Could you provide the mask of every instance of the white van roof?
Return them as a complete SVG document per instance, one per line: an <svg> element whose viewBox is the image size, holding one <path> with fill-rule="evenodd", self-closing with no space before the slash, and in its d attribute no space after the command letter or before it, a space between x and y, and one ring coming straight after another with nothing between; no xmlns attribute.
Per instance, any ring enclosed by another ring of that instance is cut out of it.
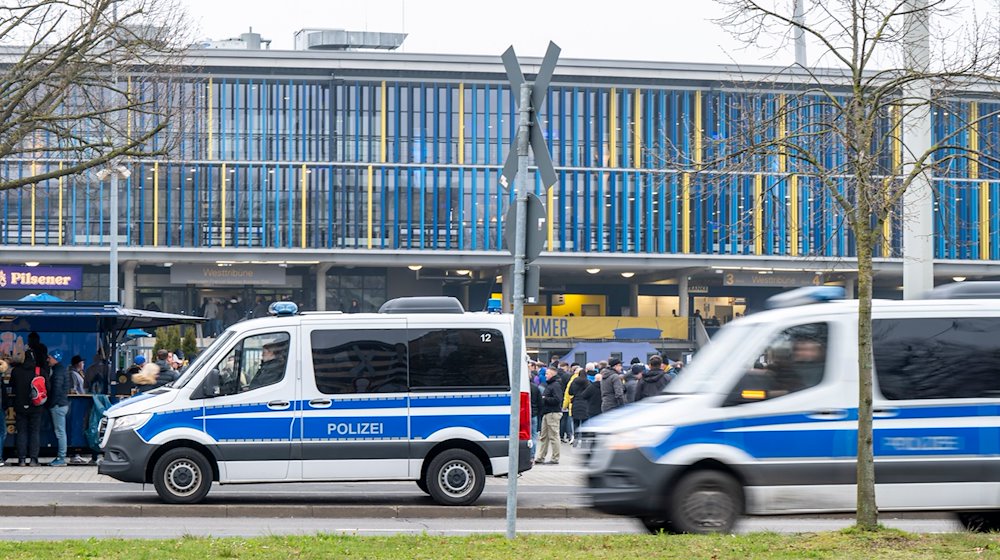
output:
<svg viewBox="0 0 1000 560"><path fill-rule="evenodd" d="M992 311L1000 314L1000 299L948 299L946 300L873 300L872 307L873 315L887 313L910 312L917 313L946 311L961 315L986 311ZM825 316L849 314L853 315L858 313L858 300L838 300L834 301L769 310L751 314L740 320L742 324L765 323L779 321L783 322L800 318L817 318Z"/></svg>

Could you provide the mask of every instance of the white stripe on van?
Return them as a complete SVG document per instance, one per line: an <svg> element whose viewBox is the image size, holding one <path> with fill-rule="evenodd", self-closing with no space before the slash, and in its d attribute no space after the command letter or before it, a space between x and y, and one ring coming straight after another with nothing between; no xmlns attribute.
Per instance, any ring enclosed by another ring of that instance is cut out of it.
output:
<svg viewBox="0 0 1000 560"><path fill-rule="evenodd" d="M951 417L943 418L939 417L900 419L880 418L874 418L875 429L895 430L910 429L974 428L993 428L1000 427L1000 416L970 416L968 417ZM798 431L857 430L857 421L840 420L842 421L821 421L802 423L774 424L722 429L718 432L740 433L763 432Z"/></svg>

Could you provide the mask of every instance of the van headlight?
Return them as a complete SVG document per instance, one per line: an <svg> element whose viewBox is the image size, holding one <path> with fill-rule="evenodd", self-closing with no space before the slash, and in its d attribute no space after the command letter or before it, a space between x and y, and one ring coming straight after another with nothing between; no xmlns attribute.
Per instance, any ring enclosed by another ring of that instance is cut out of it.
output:
<svg viewBox="0 0 1000 560"><path fill-rule="evenodd" d="M112 422L112 431L123 431L136 429L142 426L151 418L152 414L150 413L142 413L140 414L135 414L114 418Z"/></svg>
<svg viewBox="0 0 1000 560"><path fill-rule="evenodd" d="M608 442L607 447L613 450L627 450L650 447L656 446L665 440L674 430L674 426L644 426L637 428L612 434L610 434L604 438Z"/></svg>

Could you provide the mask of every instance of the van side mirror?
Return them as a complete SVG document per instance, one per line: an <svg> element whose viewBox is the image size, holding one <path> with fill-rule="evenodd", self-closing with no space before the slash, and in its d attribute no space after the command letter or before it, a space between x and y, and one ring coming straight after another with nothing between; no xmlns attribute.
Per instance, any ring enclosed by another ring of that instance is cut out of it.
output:
<svg viewBox="0 0 1000 560"><path fill-rule="evenodd" d="M211 369L208 373L202 383L201 388L201 393L204 398L213 398L221 395L220 378L220 374L218 369Z"/></svg>

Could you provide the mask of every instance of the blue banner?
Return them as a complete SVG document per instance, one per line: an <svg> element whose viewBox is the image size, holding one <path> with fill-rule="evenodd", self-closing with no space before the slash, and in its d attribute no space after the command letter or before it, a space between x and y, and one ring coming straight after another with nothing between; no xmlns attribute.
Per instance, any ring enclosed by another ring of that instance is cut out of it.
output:
<svg viewBox="0 0 1000 560"><path fill-rule="evenodd" d="M0 265L0 289L25 290L41 289L46 290L78 290L82 288L82 267L38 267Z"/></svg>

